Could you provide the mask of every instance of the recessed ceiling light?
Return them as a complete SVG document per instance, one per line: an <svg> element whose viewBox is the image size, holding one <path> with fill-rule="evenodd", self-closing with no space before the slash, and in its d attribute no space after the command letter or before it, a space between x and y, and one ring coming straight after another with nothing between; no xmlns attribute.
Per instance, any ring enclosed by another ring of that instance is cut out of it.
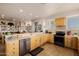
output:
<svg viewBox="0 0 79 59"><path fill-rule="evenodd" d="M38 17L40 16L36 16L34 17Z"/></svg>
<svg viewBox="0 0 79 59"><path fill-rule="evenodd" d="M3 18L6 16L3 14L0 16Z"/></svg>
<svg viewBox="0 0 79 59"><path fill-rule="evenodd" d="M16 19L13 19L14 22Z"/></svg>
<svg viewBox="0 0 79 59"><path fill-rule="evenodd" d="M30 16L32 16L32 13L29 13Z"/></svg>
<svg viewBox="0 0 79 59"><path fill-rule="evenodd" d="M19 12L23 12L23 9L20 9Z"/></svg>

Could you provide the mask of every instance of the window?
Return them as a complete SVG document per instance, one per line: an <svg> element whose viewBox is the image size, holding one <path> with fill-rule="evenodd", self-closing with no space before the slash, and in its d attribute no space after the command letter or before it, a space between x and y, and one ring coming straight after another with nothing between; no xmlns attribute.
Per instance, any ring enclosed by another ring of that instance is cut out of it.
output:
<svg viewBox="0 0 79 59"><path fill-rule="evenodd" d="M77 29L78 31L79 27L79 16L72 16L74 17L69 17L68 20L68 29Z"/></svg>

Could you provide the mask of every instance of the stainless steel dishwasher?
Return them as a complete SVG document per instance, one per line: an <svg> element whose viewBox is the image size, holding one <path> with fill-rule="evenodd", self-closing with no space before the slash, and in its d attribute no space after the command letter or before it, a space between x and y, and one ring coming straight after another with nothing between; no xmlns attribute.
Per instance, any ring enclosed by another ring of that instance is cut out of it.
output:
<svg viewBox="0 0 79 59"><path fill-rule="evenodd" d="M20 40L19 42L20 44L19 45L20 49L19 47L20 56L22 56L26 54L26 53L30 51L30 41L31 43L30 38L24 38Z"/></svg>

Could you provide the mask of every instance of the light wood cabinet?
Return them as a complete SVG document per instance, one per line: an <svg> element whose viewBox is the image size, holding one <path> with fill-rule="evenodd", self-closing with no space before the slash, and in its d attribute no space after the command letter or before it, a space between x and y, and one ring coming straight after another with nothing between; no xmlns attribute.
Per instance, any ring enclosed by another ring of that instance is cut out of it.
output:
<svg viewBox="0 0 79 59"><path fill-rule="evenodd" d="M57 18L55 19L56 25L57 26L64 26L65 24L65 17L59 17L61 18Z"/></svg>
<svg viewBox="0 0 79 59"><path fill-rule="evenodd" d="M72 37L72 42L71 43L72 49L77 49L78 47L78 38L76 37Z"/></svg>
<svg viewBox="0 0 79 59"><path fill-rule="evenodd" d="M48 34L42 34L40 40L41 38L40 42L41 40L41 45L45 44L48 40L47 35Z"/></svg>
<svg viewBox="0 0 79 59"><path fill-rule="evenodd" d="M48 42L53 43L54 43L54 35L52 34L48 34Z"/></svg>
<svg viewBox="0 0 79 59"><path fill-rule="evenodd" d="M65 47L69 46L68 45L68 40L66 35L65 37L65 41L64 39L65 43Z"/></svg>
<svg viewBox="0 0 79 59"><path fill-rule="evenodd" d="M79 38L78 40L78 56L79 54Z"/></svg>
<svg viewBox="0 0 79 59"><path fill-rule="evenodd" d="M41 39L40 42L41 40L40 45L42 45L44 44L44 35L42 34L40 38Z"/></svg>
<svg viewBox="0 0 79 59"><path fill-rule="evenodd" d="M46 44L44 43L48 42L48 34L42 34L41 37L41 45Z"/></svg>
<svg viewBox="0 0 79 59"><path fill-rule="evenodd" d="M33 38L32 36L31 43L31 50L33 50L38 47L40 46L40 36L34 36Z"/></svg>
<svg viewBox="0 0 79 59"><path fill-rule="evenodd" d="M6 42L6 55L9 56L18 56L19 54L19 41L18 40L14 40L10 42Z"/></svg>
<svg viewBox="0 0 79 59"><path fill-rule="evenodd" d="M51 34L40 34L42 35L37 35L32 37L31 42L31 51L40 46L48 42L54 43L53 35Z"/></svg>
<svg viewBox="0 0 79 59"><path fill-rule="evenodd" d="M65 36L65 47L67 47L71 48L71 44L72 40L71 37Z"/></svg>
<svg viewBox="0 0 79 59"><path fill-rule="evenodd" d="M41 45L45 44L46 42L53 43L54 43L54 38L53 34L43 34L41 37Z"/></svg>
<svg viewBox="0 0 79 59"><path fill-rule="evenodd" d="M48 35L46 34L44 34L43 42L45 43L48 42Z"/></svg>
<svg viewBox="0 0 79 59"><path fill-rule="evenodd" d="M70 36L66 36L65 39L65 47L70 47L68 48L76 49L77 51L78 47L78 38L76 37Z"/></svg>

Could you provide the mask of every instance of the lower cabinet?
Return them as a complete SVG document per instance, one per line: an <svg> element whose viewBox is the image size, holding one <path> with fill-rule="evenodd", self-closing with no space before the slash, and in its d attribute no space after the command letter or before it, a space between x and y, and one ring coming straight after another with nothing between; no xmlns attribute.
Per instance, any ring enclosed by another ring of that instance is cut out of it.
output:
<svg viewBox="0 0 79 59"><path fill-rule="evenodd" d="M35 36L31 38L31 51L40 46L40 36Z"/></svg>
<svg viewBox="0 0 79 59"><path fill-rule="evenodd" d="M79 39L78 41L78 56L79 54Z"/></svg>
<svg viewBox="0 0 79 59"><path fill-rule="evenodd" d="M66 35L65 40L65 47L71 48L77 50L78 48L78 38L76 37L68 37L70 36L67 37Z"/></svg>
<svg viewBox="0 0 79 59"><path fill-rule="evenodd" d="M72 40L71 37L69 37L65 36L65 47L67 47L71 48L71 44Z"/></svg>
<svg viewBox="0 0 79 59"><path fill-rule="evenodd" d="M6 42L6 55L9 56L20 56L18 55L22 56L25 55L29 50L30 52L30 39L28 37L27 39L15 40L8 42Z"/></svg>
<svg viewBox="0 0 79 59"><path fill-rule="evenodd" d="M44 43L44 35L42 34L40 38L40 45L43 45Z"/></svg>
<svg viewBox="0 0 79 59"><path fill-rule="evenodd" d="M41 37L41 45L42 45L48 42L52 41L52 39L50 35L51 34L43 34Z"/></svg>
<svg viewBox="0 0 79 59"><path fill-rule="evenodd" d="M48 42L53 43L54 43L54 35L52 34L48 34Z"/></svg>
<svg viewBox="0 0 79 59"><path fill-rule="evenodd" d="M43 43L49 42L48 41L48 35L46 34L44 34L43 39Z"/></svg>
<svg viewBox="0 0 79 59"><path fill-rule="evenodd" d="M18 56L19 54L19 41L18 40L14 40L10 42L6 42L6 55L9 56Z"/></svg>
<svg viewBox="0 0 79 59"><path fill-rule="evenodd" d="M72 49L78 50L76 49L78 49L78 38L76 37L72 37L72 40L71 45Z"/></svg>
<svg viewBox="0 0 79 59"><path fill-rule="evenodd" d="M31 51L40 46L48 42L54 43L54 38L52 37L55 37L51 34L40 34L42 35L37 35L33 37L32 36L31 43Z"/></svg>

